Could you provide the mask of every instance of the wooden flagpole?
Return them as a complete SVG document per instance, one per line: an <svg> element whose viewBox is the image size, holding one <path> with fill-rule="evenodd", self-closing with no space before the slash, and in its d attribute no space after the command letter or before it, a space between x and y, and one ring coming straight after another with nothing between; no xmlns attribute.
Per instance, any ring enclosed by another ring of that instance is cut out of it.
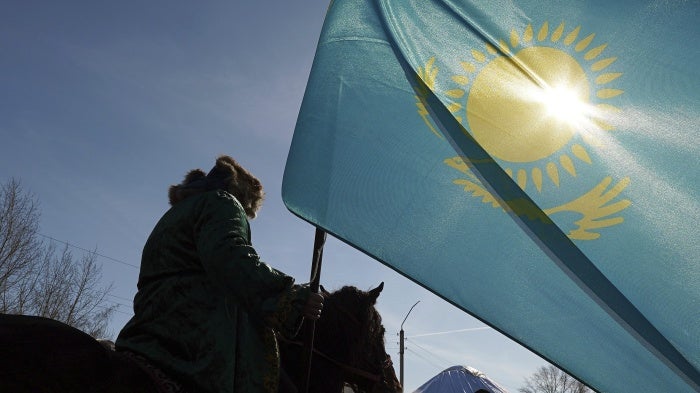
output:
<svg viewBox="0 0 700 393"><path fill-rule="evenodd" d="M326 238L326 232L318 227L316 227L311 269L310 284L310 288L312 292L318 292L320 287L320 279L322 260L323 249ZM304 383L300 392L308 393L311 371L311 366L313 351L313 345L315 330L315 320L307 320L305 326L304 337L303 366L302 370L306 370L306 374L304 378Z"/></svg>

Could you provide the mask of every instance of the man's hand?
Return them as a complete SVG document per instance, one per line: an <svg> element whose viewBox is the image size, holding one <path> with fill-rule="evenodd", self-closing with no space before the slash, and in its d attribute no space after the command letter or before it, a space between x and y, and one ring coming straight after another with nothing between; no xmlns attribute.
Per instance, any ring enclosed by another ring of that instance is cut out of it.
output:
<svg viewBox="0 0 700 393"><path fill-rule="evenodd" d="M323 308L323 304L324 298L320 293L311 293L308 298L304 308L304 316L309 319L316 320L321 316L321 312Z"/></svg>

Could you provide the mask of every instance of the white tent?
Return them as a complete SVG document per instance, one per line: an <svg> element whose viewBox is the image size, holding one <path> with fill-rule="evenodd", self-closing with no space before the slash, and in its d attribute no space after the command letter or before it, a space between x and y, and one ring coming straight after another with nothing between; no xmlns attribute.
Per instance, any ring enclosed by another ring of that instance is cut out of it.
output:
<svg viewBox="0 0 700 393"><path fill-rule="evenodd" d="M483 393L484 390L487 393L508 393L505 389L479 371L471 367L463 366L453 366L441 372L429 380L413 392L416 393Z"/></svg>

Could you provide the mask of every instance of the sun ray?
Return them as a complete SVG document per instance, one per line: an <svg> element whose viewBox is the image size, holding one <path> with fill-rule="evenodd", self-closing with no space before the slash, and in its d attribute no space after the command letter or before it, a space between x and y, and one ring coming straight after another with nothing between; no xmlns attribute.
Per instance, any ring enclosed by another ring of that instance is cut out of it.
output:
<svg viewBox="0 0 700 393"><path fill-rule="evenodd" d="M472 49L471 52L472 56L477 62L481 63L485 62L486 58L486 56L484 53L474 49Z"/></svg>
<svg viewBox="0 0 700 393"><path fill-rule="evenodd" d="M474 64L467 62L460 62L460 66L468 73L473 73L476 71L476 67Z"/></svg>
<svg viewBox="0 0 700 393"><path fill-rule="evenodd" d="M582 27L578 26L565 37L564 42L567 45L571 45L576 39L580 31L581 28Z"/></svg>
<svg viewBox="0 0 700 393"><path fill-rule="evenodd" d="M560 157L560 163L563 168L570 174L575 177L576 176L576 172L575 167L571 159L568 155L564 154Z"/></svg>
<svg viewBox="0 0 700 393"><path fill-rule="evenodd" d="M489 43L487 43L485 44L486 50L487 52L492 55L496 55L500 52L494 46Z"/></svg>
<svg viewBox="0 0 700 393"><path fill-rule="evenodd" d="M518 186L522 189L525 190L527 183L527 172L523 169L519 169L517 173L517 182Z"/></svg>
<svg viewBox="0 0 700 393"><path fill-rule="evenodd" d="M565 24L563 21L556 29L552 34L551 39L550 37L551 42L556 42L560 39L562 35L564 30Z"/></svg>
<svg viewBox="0 0 700 393"><path fill-rule="evenodd" d="M445 92L447 96L452 98L457 99L461 98L464 96L465 92L463 89L452 89Z"/></svg>
<svg viewBox="0 0 700 393"><path fill-rule="evenodd" d="M594 123L601 129L607 131L611 131L615 129L613 125L609 123L607 119L611 117L610 115L621 111L620 109L612 105L606 104L597 104L596 108L600 114L593 119Z"/></svg>
<svg viewBox="0 0 700 393"><path fill-rule="evenodd" d="M605 73L600 75L595 79L595 83L599 85L606 84L616 79L622 75L622 73Z"/></svg>
<svg viewBox="0 0 700 393"><path fill-rule="evenodd" d="M617 60L617 57L610 57L612 58L608 58L601 60L600 60L593 64L591 67L592 70L597 72L602 70L606 68L610 65Z"/></svg>
<svg viewBox="0 0 700 393"><path fill-rule="evenodd" d="M511 178L513 178L513 172L511 168L506 168L505 171L507 175Z"/></svg>
<svg viewBox="0 0 700 393"><path fill-rule="evenodd" d="M511 47L515 48L519 46L519 37L517 32L513 29L510 34L510 41Z"/></svg>
<svg viewBox="0 0 700 393"><path fill-rule="evenodd" d="M511 54L510 49L506 43L502 40L500 40L499 43L499 47L502 53L503 53L510 56Z"/></svg>
<svg viewBox="0 0 700 393"><path fill-rule="evenodd" d="M573 47L576 52L580 52L586 49L590 44L594 38L596 33L592 33L580 41Z"/></svg>
<svg viewBox="0 0 700 393"><path fill-rule="evenodd" d="M593 49L592 49L584 55L584 59L587 60L591 60L599 56L607 46L607 44L603 44Z"/></svg>
<svg viewBox="0 0 700 393"><path fill-rule="evenodd" d="M533 29L531 24L528 24L528 25L525 30L523 36L523 41L527 43L531 42L533 38Z"/></svg>
<svg viewBox="0 0 700 393"><path fill-rule="evenodd" d="M606 99L614 97L621 95L624 91L623 90L615 89L601 89L596 93L596 97Z"/></svg>
<svg viewBox="0 0 700 393"><path fill-rule="evenodd" d="M589 164L592 164L592 161L589 156L584 147L578 144L574 144L571 149L573 154L579 159Z"/></svg>
<svg viewBox="0 0 700 393"><path fill-rule="evenodd" d="M548 23L549 22L545 21L539 31L537 37L538 41L544 41L546 38L548 34Z"/></svg>
<svg viewBox="0 0 700 393"><path fill-rule="evenodd" d="M559 185L559 172L557 167L555 163L549 162L546 166L546 171L548 176L553 183L558 187Z"/></svg>
<svg viewBox="0 0 700 393"><path fill-rule="evenodd" d="M542 172L539 168L535 167L533 169L531 174L533 182L538 192L542 192L542 183L543 177Z"/></svg>
<svg viewBox="0 0 700 393"><path fill-rule="evenodd" d="M462 109L462 105L459 103L454 102L447 105L447 109L452 113L458 112L458 111Z"/></svg>
<svg viewBox="0 0 700 393"><path fill-rule="evenodd" d="M603 143L597 138L595 137L590 133L582 133L581 135L584 141L589 145L598 149L603 147ZM592 119L593 123L595 124L599 119Z"/></svg>
<svg viewBox="0 0 700 393"><path fill-rule="evenodd" d="M469 79L467 76L461 75L455 75L450 78L454 81L454 82L460 85L464 86L468 85L469 81Z"/></svg>
<svg viewBox="0 0 700 393"><path fill-rule="evenodd" d="M601 111L614 112L619 112L622 110L621 109L612 105L608 104L598 104L594 107L599 108L597 109Z"/></svg>
<svg viewBox="0 0 700 393"><path fill-rule="evenodd" d="M606 121L602 119L594 119L594 124L599 128L605 131L611 131L615 129L615 127Z"/></svg>

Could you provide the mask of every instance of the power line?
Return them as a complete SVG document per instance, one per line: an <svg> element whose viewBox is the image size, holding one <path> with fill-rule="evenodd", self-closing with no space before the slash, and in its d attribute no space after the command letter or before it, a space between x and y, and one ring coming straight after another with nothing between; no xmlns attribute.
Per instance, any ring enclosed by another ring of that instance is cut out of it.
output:
<svg viewBox="0 0 700 393"><path fill-rule="evenodd" d="M114 311L121 314L131 317L135 314L131 313L130 313L122 311L118 309L115 309Z"/></svg>
<svg viewBox="0 0 700 393"><path fill-rule="evenodd" d="M443 367L435 363L431 360L418 353L407 347L406 351L410 352L416 356L422 359L435 368L436 370L441 371L445 369L445 367Z"/></svg>
<svg viewBox="0 0 700 393"><path fill-rule="evenodd" d="M119 307L124 307L131 311L133 306L132 299L128 299L123 297L121 297L108 293L107 296L123 300L129 302L128 304L123 303L116 301L108 299L104 299L104 301L111 304L116 305ZM129 314L133 316L133 313Z"/></svg>
<svg viewBox="0 0 700 393"><path fill-rule="evenodd" d="M139 269L139 266L129 263L123 261L118 259L101 254L95 251L86 249L82 247L60 240L54 238L50 236L44 235L40 233L38 234L43 237L66 245L72 247L101 257L133 268Z"/></svg>
<svg viewBox="0 0 700 393"><path fill-rule="evenodd" d="M425 352L431 356L437 361L444 364L450 364L451 362L434 354L433 352L419 345L413 341L411 341L409 345L414 346L420 349Z"/></svg>
<svg viewBox="0 0 700 393"><path fill-rule="evenodd" d="M111 294L108 294L108 296L125 301L131 302L134 300L132 299L126 298Z"/></svg>
<svg viewBox="0 0 700 393"><path fill-rule="evenodd" d="M105 301L115 305L126 307L130 309L132 306L128 304L121 303L105 299Z"/></svg>
<svg viewBox="0 0 700 393"><path fill-rule="evenodd" d="M129 313L119 310L118 307L112 310L112 311L129 316L133 316L134 315L133 313ZM107 306L98 304L93 307L104 309L109 309L109 307Z"/></svg>
<svg viewBox="0 0 700 393"><path fill-rule="evenodd" d="M65 245L106 259L120 264L138 269L139 266L125 262L116 258L110 257L92 250L87 249L40 233L37 233L38 235L55 242L57 242ZM126 312L119 309L120 307L124 307L131 309L131 305L105 299L105 301L117 307L112 310L118 313L129 316L133 316L133 312ZM126 301L131 302L134 300L107 293L107 296ZM98 304L94 306L103 309L108 309L108 306Z"/></svg>

